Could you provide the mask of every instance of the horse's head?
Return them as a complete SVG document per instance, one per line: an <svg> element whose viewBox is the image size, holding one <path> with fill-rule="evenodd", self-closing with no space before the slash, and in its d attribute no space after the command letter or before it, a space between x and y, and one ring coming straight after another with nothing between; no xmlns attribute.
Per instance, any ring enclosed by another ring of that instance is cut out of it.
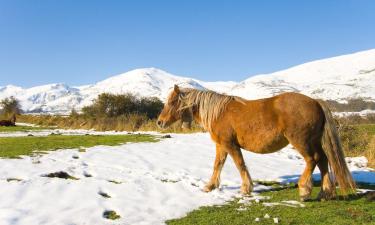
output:
<svg viewBox="0 0 375 225"><path fill-rule="evenodd" d="M190 129L193 118L192 106L187 105L184 101L185 93L181 92L180 88L176 85L175 85L173 90L169 95L167 100L161 113L158 118L157 123L158 127L165 128L177 121L180 120L182 121L182 128L186 128Z"/></svg>

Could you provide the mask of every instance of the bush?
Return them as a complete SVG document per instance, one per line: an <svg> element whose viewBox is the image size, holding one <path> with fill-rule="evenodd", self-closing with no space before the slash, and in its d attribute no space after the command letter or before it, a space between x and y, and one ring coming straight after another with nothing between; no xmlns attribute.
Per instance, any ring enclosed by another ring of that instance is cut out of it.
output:
<svg viewBox="0 0 375 225"><path fill-rule="evenodd" d="M19 102L17 99L12 96L13 97L7 98L6 98L0 101L1 113L2 114L6 116L8 116L15 113L16 114L20 114L21 112Z"/></svg>
<svg viewBox="0 0 375 225"><path fill-rule="evenodd" d="M131 94L116 95L112 94L104 93L99 95L92 105L84 107L82 110L82 114L87 117L115 117L125 115L129 115L133 114L144 115L149 119L153 119L157 117L161 111L163 107L163 103L159 99L154 97L142 98L138 98Z"/></svg>

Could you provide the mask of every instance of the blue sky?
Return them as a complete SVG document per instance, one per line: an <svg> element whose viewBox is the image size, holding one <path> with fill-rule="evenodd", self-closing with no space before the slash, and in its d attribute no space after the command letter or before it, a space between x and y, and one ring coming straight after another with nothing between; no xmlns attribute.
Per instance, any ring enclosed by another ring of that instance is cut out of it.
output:
<svg viewBox="0 0 375 225"><path fill-rule="evenodd" d="M268 73L313 60L375 48L375 1L367 0L319 0L310 1L288 0L238 1L232 0L198 1L136 0L130 1L110 0L106 1L82 0L12 0L6 1L0 0L0 86L11 84L27 87L43 84L61 82L73 85L89 84L132 69L143 67L156 67L178 75L184 75L207 81L224 80L240 81L258 73Z"/></svg>

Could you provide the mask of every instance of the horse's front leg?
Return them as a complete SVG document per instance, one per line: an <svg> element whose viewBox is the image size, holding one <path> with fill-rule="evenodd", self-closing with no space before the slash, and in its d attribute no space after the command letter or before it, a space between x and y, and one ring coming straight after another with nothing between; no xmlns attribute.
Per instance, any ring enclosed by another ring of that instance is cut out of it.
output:
<svg viewBox="0 0 375 225"><path fill-rule="evenodd" d="M245 164L241 150L238 146L231 146L227 148L228 153L230 154L234 161L236 166L240 173L242 179L241 192L241 193L246 195L250 194L253 189L253 184L249 173Z"/></svg>
<svg viewBox="0 0 375 225"><path fill-rule="evenodd" d="M223 147L222 147L218 144L216 144L216 156L213 169L213 173L210 180L205 186L203 190L206 192L209 192L218 187L219 187L220 183L220 177L221 171L227 157L227 153L228 154Z"/></svg>

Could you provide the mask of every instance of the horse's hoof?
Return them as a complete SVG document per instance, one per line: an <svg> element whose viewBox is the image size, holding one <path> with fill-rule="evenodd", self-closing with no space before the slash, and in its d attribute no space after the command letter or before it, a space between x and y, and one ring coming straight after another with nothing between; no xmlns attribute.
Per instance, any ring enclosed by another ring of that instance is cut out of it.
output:
<svg viewBox="0 0 375 225"><path fill-rule="evenodd" d="M216 185L212 184L209 184L205 185L205 187L203 189L204 192L210 192L216 188Z"/></svg>
<svg viewBox="0 0 375 225"><path fill-rule="evenodd" d="M241 189L241 194L244 195L250 195L252 191L252 187L246 186L242 186Z"/></svg>
<svg viewBox="0 0 375 225"><path fill-rule="evenodd" d="M205 186L203 189L203 191L207 193L208 192L212 191L213 190Z"/></svg>
<svg viewBox="0 0 375 225"><path fill-rule="evenodd" d="M324 201L326 201L331 200L336 198L336 194L334 192L320 191L318 195L317 200Z"/></svg>
<svg viewBox="0 0 375 225"><path fill-rule="evenodd" d="M311 200L310 196L300 196L300 201L303 202L311 201Z"/></svg>

